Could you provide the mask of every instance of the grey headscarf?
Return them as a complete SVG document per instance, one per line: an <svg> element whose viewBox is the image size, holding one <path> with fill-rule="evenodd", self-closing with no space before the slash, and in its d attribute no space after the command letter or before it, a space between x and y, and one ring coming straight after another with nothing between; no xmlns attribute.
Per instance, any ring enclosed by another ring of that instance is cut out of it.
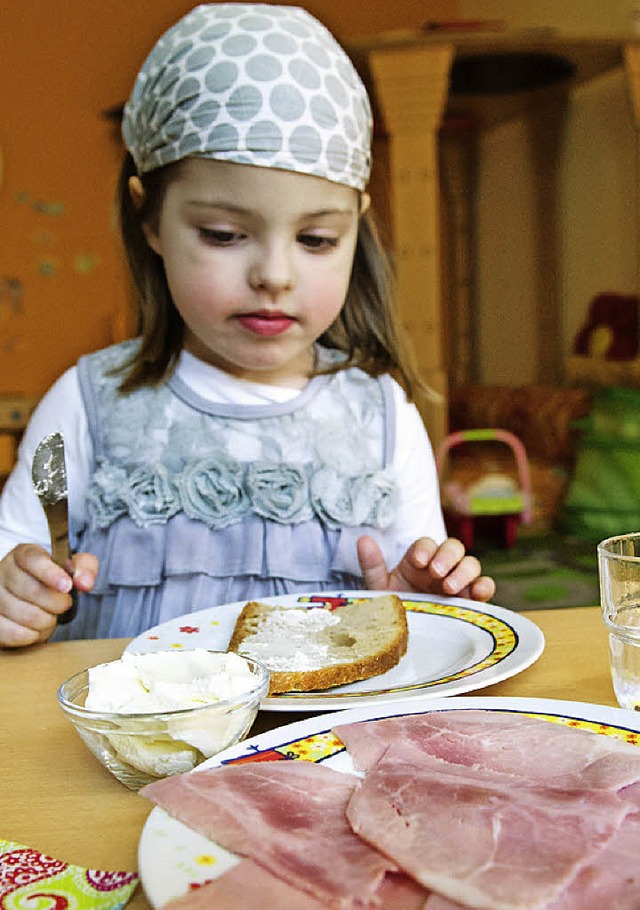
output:
<svg viewBox="0 0 640 910"><path fill-rule="evenodd" d="M191 155L313 174L363 191L370 176L372 117L366 89L347 55L326 28L303 9L265 4L219 3L198 5L160 38L142 66L124 111L123 138L141 174Z"/></svg>

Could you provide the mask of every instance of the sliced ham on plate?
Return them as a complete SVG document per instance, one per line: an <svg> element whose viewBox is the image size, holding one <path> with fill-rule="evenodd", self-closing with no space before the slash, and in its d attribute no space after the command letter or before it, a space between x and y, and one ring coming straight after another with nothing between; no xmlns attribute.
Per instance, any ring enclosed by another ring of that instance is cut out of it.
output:
<svg viewBox="0 0 640 910"><path fill-rule="evenodd" d="M408 715L337 726L333 729L346 745L357 769L364 770L374 766L391 742L408 741L423 751L453 763L475 765L560 787L590 787L613 790L640 781L640 748L615 738L516 713L476 710L445 710L416 715Z"/></svg>
<svg viewBox="0 0 640 910"><path fill-rule="evenodd" d="M519 780L515 786L513 776L486 769L453 764L427 754L406 743L391 745L378 763L369 770L349 801L346 814L356 834L388 856L424 887L463 904L493 910L538 910L558 898L577 873L609 842L630 810L630 803L605 790L565 790Z"/></svg>
<svg viewBox="0 0 640 910"><path fill-rule="evenodd" d="M346 806L358 777L301 760L224 766L167 778L146 786L140 792L185 824L237 855L250 858L290 885L312 895L316 900L336 908L396 907L400 910L418 910L427 896L419 886L406 880L404 875L386 875L397 871L396 865L355 835L346 819ZM383 905L380 895L382 887L387 897Z"/></svg>
<svg viewBox="0 0 640 910"><path fill-rule="evenodd" d="M544 782L569 788L586 786L616 791L640 810L640 749L618 739L520 714L466 710L462 712L445 710L424 715L398 717L345 725L334 728L346 744L356 766L363 769L373 767L393 741L408 741L429 754L468 766L475 765L524 777L529 782ZM640 823L637 815L629 814L606 847L593 858L559 896L544 910L640 910ZM426 904L426 910L465 910L464 905L433 892Z"/></svg>
<svg viewBox="0 0 640 910"><path fill-rule="evenodd" d="M478 910L640 910L640 749L622 741L517 713L453 709L336 726L356 766L366 769L365 779L306 761L286 761L232 764L160 780L140 791L176 818L242 858L234 868L172 903L171 910L225 909L252 910Z"/></svg>

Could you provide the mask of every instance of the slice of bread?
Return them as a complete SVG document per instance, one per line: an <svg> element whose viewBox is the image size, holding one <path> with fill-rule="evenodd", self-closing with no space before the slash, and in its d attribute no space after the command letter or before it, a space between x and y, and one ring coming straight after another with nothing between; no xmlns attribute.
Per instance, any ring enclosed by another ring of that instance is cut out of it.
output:
<svg viewBox="0 0 640 910"><path fill-rule="evenodd" d="M363 601L350 603L332 610L322 607L303 608L274 606L258 602L247 603L239 615L228 649L261 662L270 669L270 694L298 691L321 690L382 674L397 664L406 651L408 638L406 612L401 599L391 593Z"/></svg>

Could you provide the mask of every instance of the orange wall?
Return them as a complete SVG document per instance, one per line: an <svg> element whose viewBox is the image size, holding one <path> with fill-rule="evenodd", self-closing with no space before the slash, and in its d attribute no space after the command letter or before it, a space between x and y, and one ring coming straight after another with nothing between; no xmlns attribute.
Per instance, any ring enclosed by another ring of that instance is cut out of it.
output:
<svg viewBox="0 0 640 910"><path fill-rule="evenodd" d="M21 392L38 396L82 353L102 346L122 336L127 324L127 284L112 224L112 200L122 152L116 130L101 115L104 110L125 101L141 61L161 32L195 4L186 0L68 0L24 0L20 3L4 2L0 11L0 152L5 165L0 180L0 395ZM452 18L458 0L405 0L401 3L377 0L341 4L331 0L311 0L306 6L342 40L390 30L417 28L429 19Z"/></svg>

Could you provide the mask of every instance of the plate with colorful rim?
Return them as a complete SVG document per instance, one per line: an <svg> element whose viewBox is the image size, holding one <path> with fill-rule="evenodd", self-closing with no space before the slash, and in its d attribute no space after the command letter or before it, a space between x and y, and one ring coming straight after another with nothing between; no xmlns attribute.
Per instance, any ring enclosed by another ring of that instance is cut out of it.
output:
<svg viewBox="0 0 640 910"><path fill-rule="evenodd" d="M616 738L640 747L640 715L633 711L592 704L549 699L486 697L427 698L423 697L390 704L360 707L312 717L279 727L238 743L205 762L197 770L237 762L296 760L320 762L347 773L353 771L353 765L340 740L331 730L334 725L397 716L447 710L480 710L518 713ZM138 867L142 885L152 908L158 910L171 900L220 875L238 862L237 857L168 815L163 809L154 806L143 828L138 849Z"/></svg>
<svg viewBox="0 0 640 910"><path fill-rule="evenodd" d="M392 702L412 697L458 695L492 685L517 674L536 661L544 649L544 638L540 629L524 615L496 606L460 598L445 598L428 595L399 593L407 610L409 635L407 652L396 667L376 677L323 691L286 693L269 697L260 705L263 710L294 711L321 711ZM131 641L125 651L132 653L199 648L226 650L238 616L245 601L210 608L181 616L152 628ZM327 592L262 598L262 602L289 607L315 607L329 605L333 608L352 601L370 599L385 592L372 591Z"/></svg>

